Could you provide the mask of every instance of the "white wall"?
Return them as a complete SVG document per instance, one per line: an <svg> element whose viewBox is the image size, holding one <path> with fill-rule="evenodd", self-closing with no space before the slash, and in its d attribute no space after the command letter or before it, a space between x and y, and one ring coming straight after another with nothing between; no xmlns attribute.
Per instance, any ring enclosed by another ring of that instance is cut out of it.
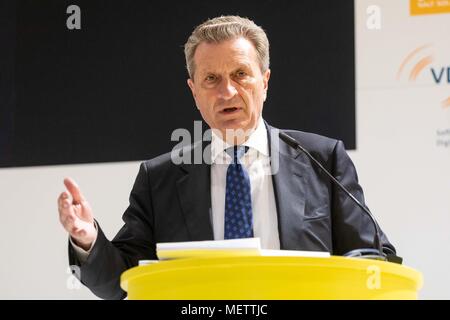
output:
<svg viewBox="0 0 450 320"><path fill-rule="evenodd" d="M404 263L421 271L424 277L424 286L419 297L424 299L435 298L450 298L450 195L450 147L437 146L437 131L450 128L450 108L443 108L440 103L450 95L450 83L445 83L438 85L434 83L430 67L450 66L450 14L409 16L409 0L356 0L357 129L357 151L350 153L356 164L368 203L399 252L404 258ZM381 10L381 30L369 30L366 26L367 17L366 8L371 5L377 5ZM408 80L408 75L416 63L433 52L436 60L424 69L413 83ZM432 44L431 48L419 52L405 68L401 78L397 80L397 72L405 57L416 48L428 43Z"/></svg>
<svg viewBox="0 0 450 320"><path fill-rule="evenodd" d="M409 17L408 0L356 0L357 34L357 150L350 153L357 167L368 203L408 266L419 269L424 275L425 284L420 298L450 298L450 274L450 199L449 194L450 172L450 149L436 145L436 133L438 129L450 128L450 108L441 108L440 101L450 95L450 84L436 85L430 80L430 72L425 69L414 83L395 78L399 66L409 52L425 43L433 43L436 56L435 65L450 65L450 39L446 33L450 28L450 14L414 17ZM0 169L0 247L1 251L0 276L0 299L28 298L89 299L94 297L87 289L69 290L67 284L69 277L67 270L67 237L58 220L56 198L63 189L62 179L67 175L75 178L90 201L96 216L109 238L122 226L121 216L128 203L128 196L138 170L139 162L41 167L10 169ZM366 29L366 8L370 5L378 5L382 13L381 30Z"/></svg>
<svg viewBox="0 0 450 320"><path fill-rule="evenodd" d="M2 219L0 226L0 248L1 252L0 275L0 299L85 299L96 298L87 288L74 289L72 278L68 272L67 235L59 223L56 202L57 196L64 190L63 177L70 176L76 179L93 208L95 215L108 237L112 238L122 225L121 216L128 204L128 196L139 168L139 162L124 162L122 163L38 167L0 170L0 211Z"/></svg>

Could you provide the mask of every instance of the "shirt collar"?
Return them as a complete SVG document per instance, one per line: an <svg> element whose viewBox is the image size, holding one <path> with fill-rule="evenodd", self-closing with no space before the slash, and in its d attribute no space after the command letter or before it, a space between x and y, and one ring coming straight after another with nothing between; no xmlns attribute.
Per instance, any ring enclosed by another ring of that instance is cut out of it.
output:
<svg viewBox="0 0 450 320"><path fill-rule="evenodd" d="M269 156L269 151L267 134L267 130L264 122L261 116L258 123L258 125L256 128L251 134L247 140L243 145L255 150L265 156ZM223 154L224 150L232 146L223 140L212 131L211 144L211 159L213 164L219 155Z"/></svg>

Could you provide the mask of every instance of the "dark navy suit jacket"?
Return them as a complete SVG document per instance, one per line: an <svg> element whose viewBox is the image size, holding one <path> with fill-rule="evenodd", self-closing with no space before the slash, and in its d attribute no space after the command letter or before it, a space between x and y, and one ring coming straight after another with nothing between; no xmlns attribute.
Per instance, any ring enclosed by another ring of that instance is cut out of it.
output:
<svg viewBox="0 0 450 320"><path fill-rule="evenodd" d="M123 216L125 224L112 241L108 240L99 226L98 238L86 262L80 264L73 249L69 243L69 264L80 266L81 281L97 296L108 299L119 299L127 296L119 285L120 274L127 269L137 265L139 260L156 259L155 243L185 241L214 240L210 215L211 205L210 182L210 164L174 164L169 153L142 163L130 196L130 203ZM354 249L373 247L374 227L369 218L319 170L310 161L305 155L291 148L276 136L278 144L272 144L269 135L269 141L271 156L279 155L279 170L272 178L278 217L278 227L281 249L292 250L327 251L334 255L342 255ZM341 141L305 132L290 130L281 130L296 139L318 160L360 201L364 202L363 192L358 182L356 170ZM383 249L388 253L396 252L394 248L389 242L386 236L382 234ZM186 156L185 152L192 153L198 148L203 148L204 144L198 144L182 151L181 155ZM274 133L276 129L266 124L269 133Z"/></svg>

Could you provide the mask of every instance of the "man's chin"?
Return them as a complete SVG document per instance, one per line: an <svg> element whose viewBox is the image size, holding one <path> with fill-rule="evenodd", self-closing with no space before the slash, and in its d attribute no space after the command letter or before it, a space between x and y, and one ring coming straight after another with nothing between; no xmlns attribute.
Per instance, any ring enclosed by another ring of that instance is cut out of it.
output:
<svg viewBox="0 0 450 320"><path fill-rule="evenodd" d="M230 120L222 122L220 128L215 128L217 129L213 131L217 134L222 138L222 140L226 141L231 144L240 144L246 141L254 129L252 126L250 126L248 121L244 121L237 119L234 120Z"/></svg>
<svg viewBox="0 0 450 320"><path fill-rule="evenodd" d="M247 121L243 121L240 119L229 119L231 120L221 121L220 130L221 131L223 132L228 131L245 131L248 127L248 123Z"/></svg>

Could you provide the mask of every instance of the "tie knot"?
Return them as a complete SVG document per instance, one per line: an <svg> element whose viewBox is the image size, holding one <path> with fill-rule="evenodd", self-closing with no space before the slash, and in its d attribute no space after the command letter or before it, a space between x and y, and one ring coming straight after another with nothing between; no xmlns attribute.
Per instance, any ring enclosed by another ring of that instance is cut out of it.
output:
<svg viewBox="0 0 450 320"><path fill-rule="evenodd" d="M229 156L233 158L233 163L238 163L239 159L248 151L249 147L248 146L238 145L240 146L236 146L228 148L226 151L227 152Z"/></svg>

